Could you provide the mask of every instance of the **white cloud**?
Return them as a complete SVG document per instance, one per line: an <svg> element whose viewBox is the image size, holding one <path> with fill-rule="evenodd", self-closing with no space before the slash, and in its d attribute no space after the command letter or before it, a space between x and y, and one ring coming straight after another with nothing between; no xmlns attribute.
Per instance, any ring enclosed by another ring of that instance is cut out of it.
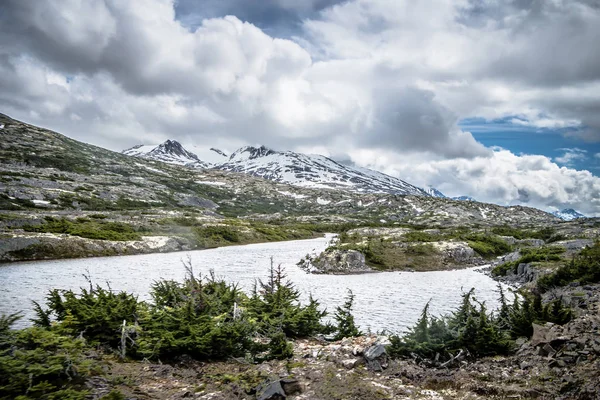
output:
<svg viewBox="0 0 600 400"><path fill-rule="evenodd" d="M506 150L496 150L491 157L477 157L471 160L461 159L436 159L423 154L414 154L400 158L391 153L379 153L360 151L353 154L353 161L379 169L422 186L430 184L450 196L469 195L481 201L505 205L522 204L548 210L555 209L574 208L590 216L600 216L600 178L587 171L580 171L558 165L547 157L535 155L516 155Z"/></svg>
<svg viewBox="0 0 600 400"><path fill-rule="evenodd" d="M567 148L565 149L560 149L564 151L564 153L562 156L556 157L555 156L554 161L560 164L568 166L572 165L575 161L582 161L586 159L587 155L586 156L587 151L577 148Z"/></svg>

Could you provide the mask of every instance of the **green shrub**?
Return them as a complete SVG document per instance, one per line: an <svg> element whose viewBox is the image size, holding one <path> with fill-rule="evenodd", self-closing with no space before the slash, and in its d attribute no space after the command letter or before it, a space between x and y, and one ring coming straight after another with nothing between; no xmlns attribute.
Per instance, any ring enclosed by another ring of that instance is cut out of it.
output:
<svg viewBox="0 0 600 400"><path fill-rule="evenodd" d="M198 241L206 247L213 247L229 243L240 243L240 235L236 229L228 226L203 226L194 228L194 232Z"/></svg>
<svg viewBox="0 0 600 400"><path fill-rule="evenodd" d="M25 226L24 229L28 231L61 234L67 234L92 239L119 241L140 240L142 236L131 226L121 222L115 222L93 221L89 219L77 219L73 221L63 218L57 218L46 216L43 224L38 226Z"/></svg>
<svg viewBox="0 0 600 400"><path fill-rule="evenodd" d="M476 252L483 257L488 258L508 253L512 250L511 246L496 236L479 234L478 236L473 234L465 237L470 247Z"/></svg>
<svg viewBox="0 0 600 400"><path fill-rule="evenodd" d="M409 242L432 242L437 240L435 236L425 232L419 231L412 231L407 233L403 236L403 240Z"/></svg>
<svg viewBox="0 0 600 400"><path fill-rule="evenodd" d="M560 267L554 272L547 275L543 276L538 279L537 285L540 290L545 291L556 286L564 286L574 282L581 284L600 282L600 242L596 242L593 246L584 249L569 262Z"/></svg>
<svg viewBox="0 0 600 400"><path fill-rule="evenodd" d="M321 333L329 333L334 329L330 326L322 323L321 320L326 316L326 312L319 310L319 303L311 296L308 305L304 306L299 302L299 293L292 283L286 280L286 275L280 265L275 268L272 264L266 281L259 280L255 286L247 304L246 309L250 317L259 322L258 329L268 333L272 326L280 328L286 336L293 338L306 337Z"/></svg>
<svg viewBox="0 0 600 400"><path fill-rule="evenodd" d="M515 296L513 304L508 304L504 293L500 287L500 300L501 306L497 313L489 313L485 305L474 298L474 288L464 294L461 304L455 312L438 318L429 315L429 303L427 303L417 323L403 336L391 335L388 351L392 357L409 358L417 357L429 360L444 361L461 350L465 350L473 357L481 357L509 353L513 347L512 339L523 336L530 337L533 331L532 324L549 322L564 324L572 318L571 310L563 305L560 299L543 304L540 294L535 295Z"/></svg>
<svg viewBox="0 0 600 400"><path fill-rule="evenodd" d="M109 289L105 289L99 286L94 287L90 284L90 290L82 288L81 293L77 294L71 290L51 290L47 296L45 311L39 303L34 302L37 318L33 320L36 325L48 328L53 317L59 322L61 331L75 336L80 334L92 343L97 344L102 344L117 348L120 342L120 333L123 321L134 321L138 313L139 304L136 297L125 292L115 293Z"/></svg>
<svg viewBox="0 0 600 400"><path fill-rule="evenodd" d="M334 338L336 341L347 337L353 337L360 336L361 333L355 324L354 317L352 313L352 310L354 302L354 295L351 290L348 290L348 294L344 305L336 307L334 318L336 322L336 334Z"/></svg>
<svg viewBox="0 0 600 400"><path fill-rule="evenodd" d="M539 248L525 248L520 251L521 255L519 259L514 261L498 265L492 270L492 274L496 276L505 276L510 271L516 272L516 270L519 264L524 263L540 262L557 261L561 259L560 255L564 253L565 249L561 247L541 247Z"/></svg>
<svg viewBox="0 0 600 400"><path fill-rule="evenodd" d="M90 359L87 355L88 350L83 339L59 334L49 330L35 327L18 331L0 330L0 399L85 399L88 394L83 383L87 377L100 372L97 361ZM0 320L7 319L0 316Z"/></svg>

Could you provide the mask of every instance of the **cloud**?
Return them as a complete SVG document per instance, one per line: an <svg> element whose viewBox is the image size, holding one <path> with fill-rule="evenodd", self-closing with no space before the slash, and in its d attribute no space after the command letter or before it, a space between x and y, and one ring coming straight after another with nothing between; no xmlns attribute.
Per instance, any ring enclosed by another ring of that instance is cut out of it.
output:
<svg viewBox="0 0 600 400"><path fill-rule="evenodd" d="M353 154L352 160L363 165L368 165L422 186L429 184L450 196L469 195L481 201L505 205L522 204L548 210L570 208L574 208L589 216L600 216L600 178L587 171L579 171L558 165L547 157L536 155L516 155L508 150L496 149L491 157L477 157L473 159L450 159L442 160L428 159L423 163L424 154L414 154L400 158L391 153L358 152Z"/></svg>
<svg viewBox="0 0 600 400"><path fill-rule="evenodd" d="M260 142L277 147L290 148L317 139L332 144L339 135L370 148L392 147L400 150L427 150L448 157L471 157L483 154L487 151L468 134L456 127L457 117L448 108L438 102L434 93L414 86L412 78L395 79L395 72L376 60L314 62L310 53L293 41L271 37L255 26L233 17L206 19L193 31L185 29L176 18L172 2L164 0L146 0L144 9L134 3L111 0L92 2L69 0L59 2L9 1L2 18L2 29L10 34L5 43L12 43L2 55L7 65L4 86L11 93L1 103L21 116L28 110L36 110L36 120L50 121L51 126L64 128L66 132L82 132L74 127L78 119L100 121L129 128L128 142L114 143L114 130L97 130L97 144L111 143L111 147L128 147L144 137L180 138L195 135L197 141L205 141L217 135L226 135L233 141ZM32 83L13 66L23 63L23 49L28 50L27 63L39 69L39 80ZM46 108L35 104L35 96L23 101L20 88L35 85L49 103ZM62 77L62 85L50 85L49 75Z"/></svg>
<svg viewBox="0 0 600 400"><path fill-rule="evenodd" d="M585 160L587 157L586 152L588 151L577 148L568 148L564 149L559 149L564 151L564 155L554 158L554 161L560 164L569 166L573 164L574 162L579 161Z"/></svg>
<svg viewBox="0 0 600 400"><path fill-rule="evenodd" d="M141 3L116 0L5 0L0 7L0 112L57 130L78 139L119 150L141 142L155 143L169 138L231 149L246 144L263 144L282 149L310 149L347 155L357 164L389 170L409 181L496 202L522 202L543 207L569 201L600 211L590 194L597 183L589 173L566 168L586 154L571 149L554 160L531 158L484 147L456 124L464 118L505 119L516 125L540 129L565 129L570 134L589 141L600 140L600 53L594 51L600 32L600 10L594 1L514 2L373 0L332 0L243 2L239 0L208 0L200 6L189 0L145 0ZM543 183L558 190L555 196L542 188L536 172L544 173ZM473 182L484 188L479 196Z"/></svg>
<svg viewBox="0 0 600 400"><path fill-rule="evenodd" d="M600 8L592 1L497 2L431 0L427 2L414 2L390 0L354 0L324 10L319 18L305 21L305 29L320 56L326 58L370 58L378 60L404 78L409 75L423 87L436 93L436 98L461 118L477 116L492 119L518 115L523 123L543 127L578 126L581 130L578 135L589 140L600 140L600 53L591 51L600 35Z"/></svg>

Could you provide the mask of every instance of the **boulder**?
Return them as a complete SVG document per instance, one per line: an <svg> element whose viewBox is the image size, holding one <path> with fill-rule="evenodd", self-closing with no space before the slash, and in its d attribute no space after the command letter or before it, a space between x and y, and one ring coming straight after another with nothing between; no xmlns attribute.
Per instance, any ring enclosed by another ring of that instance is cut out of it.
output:
<svg viewBox="0 0 600 400"><path fill-rule="evenodd" d="M268 380L259 385L256 391L257 393L257 400L286 400L286 393L283 388L280 380Z"/></svg>
<svg viewBox="0 0 600 400"><path fill-rule="evenodd" d="M545 325L541 325L534 323L532 324L533 330L531 341L532 346L538 346L538 345L552 342L555 338L555 335L551 331L551 326Z"/></svg>
<svg viewBox="0 0 600 400"><path fill-rule="evenodd" d="M346 359L341 361L342 366L347 369L349 370L354 368L360 364L360 359L356 358L352 358L350 359Z"/></svg>
<svg viewBox="0 0 600 400"><path fill-rule="evenodd" d="M371 268L366 265L365 260L365 256L360 252L355 250L337 249L332 249L324 252L310 262L311 266L307 268L311 273L334 274L348 274L370 272Z"/></svg>
<svg viewBox="0 0 600 400"><path fill-rule="evenodd" d="M280 382L281 386L286 395L292 395L297 394L302 392L302 387L298 380L291 378L284 378L280 380Z"/></svg>
<svg viewBox="0 0 600 400"><path fill-rule="evenodd" d="M374 371L383 371L383 369L387 368L388 362L388 356L384 345L377 343L372 346L366 349L364 353L364 357L368 369Z"/></svg>

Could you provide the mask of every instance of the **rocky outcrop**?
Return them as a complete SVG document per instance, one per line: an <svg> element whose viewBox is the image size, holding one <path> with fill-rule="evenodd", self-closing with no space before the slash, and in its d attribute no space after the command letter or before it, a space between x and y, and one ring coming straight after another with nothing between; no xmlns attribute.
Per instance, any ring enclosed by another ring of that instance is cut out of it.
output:
<svg viewBox="0 0 600 400"><path fill-rule="evenodd" d="M455 264L458 266L463 266L481 265L486 262L465 242L445 241L441 241L439 242L432 242L432 244L437 250L441 252L443 264L448 265Z"/></svg>
<svg viewBox="0 0 600 400"><path fill-rule="evenodd" d="M141 254L179 251L192 249L192 245L188 239L177 237L155 236L146 236L136 241L120 241L98 240L89 239L63 234L37 233L29 233L24 232L0 238L0 262L9 262L31 260L73 258Z"/></svg>
<svg viewBox="0 0 600 400"><path fill-rule="evenodd" d="M320 274L351 274L371 272L372 270L365 262L365 256L360 252L355 250L335 249L328 249L317 257L304 259L298 265L309 273Z"/></svg>

